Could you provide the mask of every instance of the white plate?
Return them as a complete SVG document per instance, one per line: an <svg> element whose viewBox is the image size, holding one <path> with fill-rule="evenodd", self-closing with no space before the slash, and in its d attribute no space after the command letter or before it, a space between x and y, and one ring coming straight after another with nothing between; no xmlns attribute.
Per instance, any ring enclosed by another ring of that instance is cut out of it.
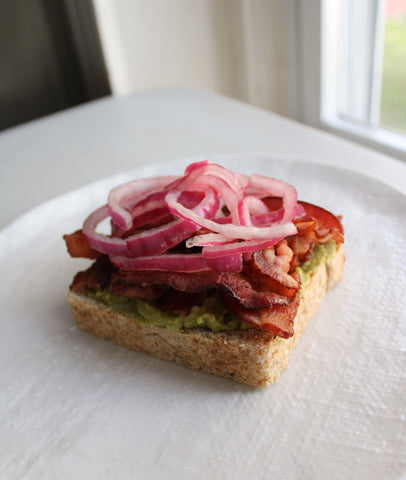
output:
<svg viewBox="0 0 406 480"><path fill-rule="evenodd" d="M247 479L399 479L406 474L406 344L405 197L385 185L353 172L297 160L283 160L255 154L212 158L238 171L262 173L292 182L298 189L300 198L320 205L343 216L346 234L346 271L342 282L324 298L323 304L291 356L290 364L277 383L266 389L255 389L132 352L78 330L71 317L64 295L74 273L88 264L87 260L73 260L67 255L61 235L74 231L92 209L104 202L109 188L133 177L182 172L186 159L174 165L157 165L93 184L48 202L22 217L0 234L0 265L1 269L0 318L0 478L72 478Z"/></svg>

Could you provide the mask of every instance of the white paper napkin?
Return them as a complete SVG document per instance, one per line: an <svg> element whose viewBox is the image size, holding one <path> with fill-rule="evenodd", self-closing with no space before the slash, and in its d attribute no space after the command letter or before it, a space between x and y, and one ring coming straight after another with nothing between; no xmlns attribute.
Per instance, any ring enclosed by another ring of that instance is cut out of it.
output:
<svg viewBox="0 0 406 480"><path fill-rule="evenodd" d="M64 296L74 273L88 265L86 260L72 260L67 254L61 235L77 230L90 211L105 202L110 187L135 177L181 172L190 159L171 165L153 166L97 183L50 201L25 215L0 234L0 263L3 281L0 296L0 459L0 478L49 478L230 479L397 479L406 477L406 269L405 265L406 197L384 185L357 173L299 160L280 160L265 155L211 156L212 160L245 173L263 173L295 184L301 198L344 216L346 263L343 281L325 296L322 306L291 355L289 366L277 383L266 389L255 389L220 378L193 371L119 347L76 329Z"/></svg>

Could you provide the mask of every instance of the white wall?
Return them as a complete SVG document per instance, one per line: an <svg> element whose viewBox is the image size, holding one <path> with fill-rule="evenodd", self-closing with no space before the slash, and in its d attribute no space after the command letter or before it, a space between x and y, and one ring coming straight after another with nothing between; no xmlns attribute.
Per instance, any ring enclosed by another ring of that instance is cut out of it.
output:
<svg viewBox="0 0 406 480"><path fill-rule="evenodd" d="M284 115L289 114L291 108L288 75L289 32L286 6L290 3L285 0L93 0L113 92L119 95L150 87L171 86L197 87L212 90L243 100Z"/></svg>

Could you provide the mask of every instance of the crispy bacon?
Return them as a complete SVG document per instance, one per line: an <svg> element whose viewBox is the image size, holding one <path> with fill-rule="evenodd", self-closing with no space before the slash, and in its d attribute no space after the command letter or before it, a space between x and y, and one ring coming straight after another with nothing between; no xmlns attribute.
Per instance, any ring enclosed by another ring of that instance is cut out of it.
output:
<svg viewBox="0 0 406 480"><path fill-rule="evenodd" d="M93 264L91 267L84 271L78 272L75 276L70 286L71 290L81 293L87 288L94 289L98 289L102 290L108 286L112 275L116 268L111 263L106 255L101 255Z"/></svg>
<svg viewBox="0 0 406 480"><path fill-rule="evenodd" d="M190 311L193 306L198 305L206 298L207 292L183 292L173 289L169 288L164 295L157 300L156 305L160 309L169 313L177 315L188 315Z"/></svg>
<svg viewBox="0 0 406 480"><path fill-rule="evenodd" d="M289 298L269 290L265 291L259 291L255 289L248 279L243 277L243 275L236 273L222 273L217 280L217 284L223 288L227 289L244 307L256 309L273 306L274 305L283 305L289 303Z"/></svg>
<svg viewBox="0 0 406 480"><path fill-rule="evenodd" d="M71 257L78 258L85 258L94 259L98 258L101 254L89 246L81 230L78 230L71 234L66 234L62 237L65 240L68 252Z"/></svg>
<svg viewBox="0 0 406 480"><path fill-rule="evenodd" d="M260 251L255 252L246 268L251 280L258 289L264 292L264 298L269 299L272 292L284 301L276 301L261 305L251 301L258 298L258 292L249 296L251 302L245 302L236 295L231 295L231 290L223 294L223 300L229 309L239 318L257 328L270 331L276 335L286 339L294 334L294 320L300 300L300 279L295 273L289 274L291 264L294 254L285 239L274 247Z"/></svg>
<svg viewBox="0 0 406 480"><path fill-rule="evenodd" d="M259 324L254 324L255 327L271 331L278 336L285 339L294 335L294 321L300 301L300 294L298 290L292 302L287 305L276 305L274 308L261 310L260 315L260 320Z"/></svg>
<svg viewBox="0 0 406 480"><path fill-rule="evenodd" d="M298 291L294 298L286 305L275 305L269 308L255 309L250 309L244 306L229 294L223 294L223 300L228 309L233 313L241 320L252 325L258 329L271 331L273 334L285 339L294 335L294 319L296 315L300 300L300 294Z"/></svg>
<svg viewBox="0 0 406 480"><path fill-rule="evenodd" d="M284 304L288 303L288 299L283 295L273 292L268 291L262 292L255 289L248 279L238 273L231 273L210 272L188 273L157 271L120 271L115 274L115 279L120 278L121 283L126 283L143 287L148 287L154 285L167 285L178 291L187 292L197 292L206 291L217 286L225 288L245 306L249 308L256 308L267 307L276 304Z"/></svg>
<svg viewBox="0 0 406 480"><path fill-rule="evenodd" d="M132 298L142 298L146 300L154 300L160 298L166 290L165 286L161 285L155 285L143 287L138 285L120 281L115 279L116 274L113 274L111 280L109 290L115 295L121 295L125 297Z"/></svg>
<svg viewBox="0 0 406 480"><path fill-rule="evenodd" d="M263 290L276 292L289 298L293 297L299 288L298 278L293 274L289 274L291 262L293 257L293 252L285 240L274 247L255 252L252 258L250 266L251 268L251 277L259 289Z"/></svg>
<svg viewBox="0 0 406 480"><path fill-rule="evenodd" d="M188 291L190 292L206 290L215 286L216 282L216 278L220 275L216 272L208 271L193 273L174 272L162 271L137 271L119 270L116 277L120 276L121 280L124 282L142 286L159 285L166 285L180 291Z"/></svg>
<svg viewBox="0 0 406 480"><path fill-rule="evenodd" d="M288 243L294 254L292 258L290 268L290 272L292 272L301 264L306 261L310 258L314 248L316 244L314 236L314 230L305 235L299 235L287 238Z"/></svg>
<svg viewBox="0 0 406 480"><path fill-rule="evenodd" d="M338 218L326 210L314 205L304 202L299 202L305 210L306 214L305 216L295 220L294 222L298 230L298 234L287 238L287 242L294 254L291 263L290 272L294 271L296 267L310 258L314 248L318 244L326 243L331 240L335 240L337 244L344 242L343 232L343 228Z"/></svg>

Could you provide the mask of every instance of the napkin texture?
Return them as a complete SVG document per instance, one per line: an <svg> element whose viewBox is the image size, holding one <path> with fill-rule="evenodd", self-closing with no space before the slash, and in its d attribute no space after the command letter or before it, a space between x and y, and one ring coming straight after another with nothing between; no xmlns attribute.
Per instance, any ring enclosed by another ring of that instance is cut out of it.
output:
<svg viewBox="0 0 406 480"><path fill-rule="evenodd" d="M320 205L344 218L346 263L343 281L327 294L318 312L291 355L289 366L275 385L265 389L255 389L132 352L77 330L66 302L66 291L75 271L88 267L88 260L69 258L61 235L76 230L91 211L106 201L108 190L122 181L155 175L182 173L184 166L194 159L184 159L170 165L156 165L106 179L48 202L23 216L0 234L0 265L3 278L0 296L0 386L0 478L54 478L225 479L268 478L301 479L398 479L406 477L406 268L405 263L406 219L406 197L385 185L355 172L296 159L279 159L263 154L211 156L211 160L243 173L261 173L295 184L300 199Z"/></svg>

